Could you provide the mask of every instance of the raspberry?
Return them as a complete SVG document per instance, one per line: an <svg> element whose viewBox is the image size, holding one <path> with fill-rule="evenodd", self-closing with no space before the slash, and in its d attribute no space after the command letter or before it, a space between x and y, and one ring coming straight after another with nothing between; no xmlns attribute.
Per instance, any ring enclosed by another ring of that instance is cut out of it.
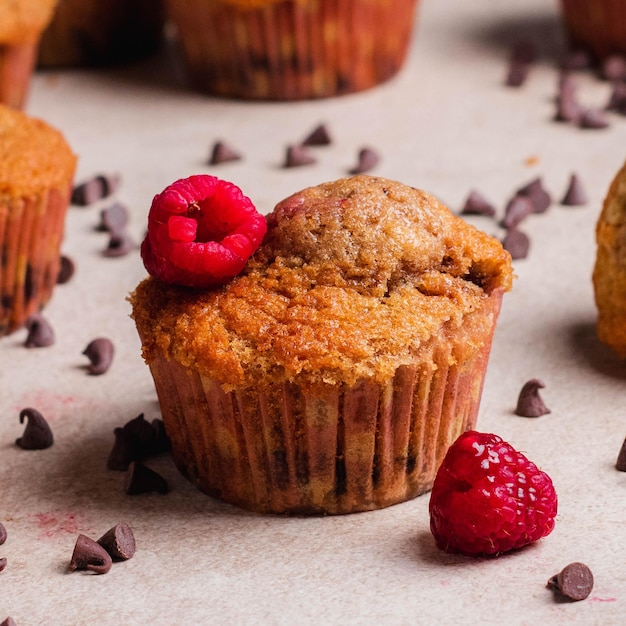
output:
<svg viewBox="0 0 626 626"><path fill-rule="evenodd" d="M154 198L148 218L148 231L141 247L141 254L147 271L154 277L167 283L200 288L222 285L241 272L250 257L259 246L267 230L265 219L236 185L209 175L197 175L176 181Z"/></svg>
<svg viewBox="0 0 626 626"><path fill-rule="evenodd" d="M468 431L461 435L450 447L436 475L429 504L431 530L439 547L445 551L477 556L497 555L507 551L520 548L547 535L552 531L557 510L557 496L549 476L497 435Z"/></svg>

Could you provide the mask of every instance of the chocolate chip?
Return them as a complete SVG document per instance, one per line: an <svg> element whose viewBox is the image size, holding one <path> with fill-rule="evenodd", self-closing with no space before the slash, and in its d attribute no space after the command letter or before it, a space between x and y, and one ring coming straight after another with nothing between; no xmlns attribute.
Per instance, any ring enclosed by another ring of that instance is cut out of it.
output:
<svg viewBox="0 0 626 626"><path fill-rule="evenodd" d="M114 353L114 346L110 339L102 337L94 339L90 342L82 353L83 355L87 356L90 361L88 368L90 374L95 375L100 375L105 373L109 368L112 362Z"/></svg>
<svg viewBox="0 0 626 626"><path fill-rule="evenodd" d="M525 83L530 71L530 64L524 61L512 59L509 65L505 79L505 85L511 87L520 87Z"/></svg>
<svg viewBox="0 0 626 626"><path fill-rule="evenodd" d="M7 536L7 532L5 527L1 522L0 524L0 545L2 545L6 542Z"/></svg>
<svg viewBox="0 0 626 626"><path fill-rule="evenodd" d="M516 191L518 195L528 198L533 203L533 213L544 213L549 207L552 202L551 196L545 189L541 178L539 176Z"/></svg>
<svg viewBox="0 0 626 626"><path fill-rule="evenodd" d="M28 348L34 348L47 347L53 345L55 341L55 334L53 329L49 322L40 314L36 313L31 315L26 319L25 326L28 332L24 345Z"/></svg>
<svg viewBox="0 0 626 626"><path fill-rule="evenodd" d="M101 545L114 560L128 560L134 556L136 549L136 544L133 532L128 524L123 522L117 524L98 539L97 543Z"/></svg>
<svg viewBox="0 0 626 626"><path fill-rule="evenodd" d="M528 235L516 228L513 228L508 230L502 241L502 244L505 250L509 252L513 260L523 259L528 256L530 245L530 241Z"/></svg>
<svg viewBox="0 0 626 626"><path fill-rule="evenodd" d="M7 560L6 557L1 557L0 560L0 572L2 572L5 568L7 564Z"/></svg>
<svg viewBox="0 0 626 626"><path fill-rule="evenodd" d="M626 115L626 83L622 82L615 82L613 86L606 108L607 110L614 111L622 115Z"/></svg>
<svg viewBox="0 0 626 626"><path fill-rule="evenodd" d="M112 559L108 552L98 543L92 539L82 534L77 538L72 556L68 568L70 571L81 570L88 570L98 574L104 574L108 572L112 565Z"/></svg>
<svg viewBox="0 0 626 626"><path fill-rule="evenodd" d="M468 215L480 215L491 216L495 215L496 211L495 207L490 203L477 191L471 190L460 212L461 214Z"/></svg>
<svg viewBox="0 0 626 626"><path fill-rule="evenodd" d="M64 284L68 282L73 276L75 272L75 265L73 261L70 257L64 256L60 256L60 263L59 272L57 276L57 284Z"/></svg>
<svg viewBox="0 0 626 626"><path fill-rule="evenodd" d="M616 469L619 471L626 472L626 438L622 445L617 458L616 465Z"/></svg>
<svg viewBox="0 0 626 626"><path fill-rule="evenodd" d="M112 233L119 233L123 232L129 221L129 213L126 206L118 202L117 202L101 210L100 215L100 223L98 226L98 230L105 231Z"/></svg>
<svg viewBox="0 0 626 626"><path fill-rule="evenodd" d="M537 54L535 46L531 41L519 41L514 44L511 50L511 59L517 61L529 63L533 63L536 59Z"/></svg>
<svg viewBox="0 0 626 626"><path fill-rule="evenodd" d="M609 122L604 112L600 109L588 109L583 111L579 119L579 126L584 129L601 129L609 127Z"/></svg>
<svg viewBox="0 0 626 626"><path fill-rule="evenodd" d="M560 599L564 599L574 601L579 601L587 598L593 589L594 579L593 575L589 567L582 563L578 562L573 562L568 565L560 572L549 579L547 583L547 587L555 591Z"/></svg>
<svg viewBox="0 0 626 626"><path fill-rule="evenodd" d="M374 168L379 162L380 158L377 152L370 148L366 147L359 150L357 164L353 168L349 170L349 173L353 175L364 173Z"/></svg>
<svg viewBox="0 0 626 626"><path fill-rule="evenodd" d="M516 415L527 417L538 417L550 413L550 409L547 408L539 393L539 389L543 389L546 385L538 379L531 379L524 384L519 395L517 405L515 411Z"/></svg>
<svg viewBox="0 0 626 626"><path fill-rule="evenodd" d="M115 471L126 471L133 460L135 460L134 445L130 434L120 427L114 428L114 443L107 459L106 465L108 469Z"/></svg>
<svg viewBox="0 0 626 626"><path fill-rule="evenodd" d="M9 616L7 618L0 623L0 626L17 626L17 624L13 618Z"/></svg>
<svg viewBox="0 0 626 626"><path fill-rule="evenodd" d="M305 147L298 145L288 146L284 165L285 168L299 167L316 163L316 159L311 155L309 153Z"/></svg>
<svg viewBox="0 0 626 626"><path fill-rule="evenodd" d="M242 155L237 151L223 141L216 141L212 148L209 160L209 165L216 165L227 162L237 161L242 159Z"/></svg>
<svg viewBox="0 0 626 626"><path fill-rule="evenodd" d="M505 214L500 224L505 228L510 229L515 227L525 219L529 215L535 212L533 203L528 197L520 195L515 195L508 203L505 209Z"/></svg>
<svg viewBox="0 0 626 626"><path fill-rule="evenodd" d="M626 57L616 54L608 56L604 59L601 65L601 74L603 78L609 81L623 81L626 77Z"/></svg>
<svg viewBox="0 0 626 626"><path fill-rule="evenodd" d="M154 427L145 418L143 412L135 418L131 420L124 425L123 430L129 438L133 449L134 460L138 460L147 456L152 452L157 437L157 433Z"/></svg>
<svg viewBox="0 0 626 626"><path fill-rule="evenodd" d="M330 145L332 141L329 133L325 125L320 124L303 140L302 145L305 146L321 146Z"/></svg>
<svg viewBox="0 0 626 626"><path fill-rule="evenodd" d="M557 96L556 107L555 120L570 123L578 123L582 115L583 111L574 94L568 91L564 91Z"/></svg>
<svg viewBox="0 0 626 626"><path fill-rule="evenodd" d="M585 190L579 178L576 174L571 174L568 186L563 198L560 204L567 206L578 206L586 204L589 201Z"/></svg>
<svg viewBox="0 0 626 626"><path fill-rule="evenodd" d="M97 175L82 183L74 187L71 197L71 204L78 206L87 206L112 194L118 188L120 180L120 176L116 174L111 175Z"/></svg>
<svg viewBox="0 0 626 626"><path fill-rule="evenodd" d="M166 480L158 473L141 463L134 461L130 464L126 475L124 487L125 491L128 495L137 495L146 493L155 492L162 494L166 494L169 490Z"/></svg>
<svg viewBox="0 0 626 626"><path fill-rule="evenodd" d="M53 434L47 422L41 413L33 408L28 407L21 410L19 417L20 423L24 423L25 418L27 421L22 437L16 439L16 445L26 450L37 450L49 448L54 442Z"/></svg>
<svg viewBox="0 0 626 626"><path fill-rule="evenodd" d="M103 256L111 258L125 256L135 248L135 244L131 236L126 231L116 231L111 233L107 247L102 251Z"/></svg>

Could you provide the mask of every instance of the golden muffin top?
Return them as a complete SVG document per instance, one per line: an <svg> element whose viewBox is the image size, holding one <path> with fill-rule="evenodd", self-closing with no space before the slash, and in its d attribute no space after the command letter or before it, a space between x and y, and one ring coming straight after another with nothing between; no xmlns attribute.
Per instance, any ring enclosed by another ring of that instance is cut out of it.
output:
<svg viewBox="0 0 626 626"><path fill-rule="evenodd" d="M49 23L51 19L58 0L1 0L0 5L0 43L23 43L35 40Z"/></svg>
<svg viewBox="0 0 626 626"><path fill-rule="evenodd" d="M0 201L8 197L17 197L34 195L50 188L60 189L65 192L73 177L76 164L76 157L72 152L61 133L44 122L6 106L0 104Z"/></svg>
<svg viewBox="0 0 626 626"><path fill-rule="evenodd" d="M148 277L131 296L133 313L143 345L144 357L149 363L158 352L219 381L227 389L263 384L263 380L352 385L365 378L388 382L398 366L413 363L425 346L445 340L471 315L479 317L491 294L510 290L512 279L510 256L497 240L468 224L427 193L390 180L367 176L357 176L308 188L280 202L267 218L269 232L241 275L219 289L198 291L167 285ZM471 333L465 343L469 354L482 346L472 344Z"/></svg>

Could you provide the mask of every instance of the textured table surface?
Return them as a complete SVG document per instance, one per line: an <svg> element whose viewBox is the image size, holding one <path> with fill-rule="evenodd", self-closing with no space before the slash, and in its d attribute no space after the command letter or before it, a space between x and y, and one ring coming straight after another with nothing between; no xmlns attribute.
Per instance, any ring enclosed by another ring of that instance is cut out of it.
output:
<svg viewBox="0 0 626 626"><path fill-rule="evenodd" d="M626 156L626 118L612 117L610 129L587 131L552 121L559 60L564 48L556 1L424 0L408 62L398 78L363 94L317 102L257 104L214 99L185 90L172 55L118 70L48 72L35 78L27 110L61 129L80 158L77 182L101 172L120 172L123 182L115 198L131 207L130 231L139 242L152 196L176 179L194 173L213 173L238 183L264 213L297 189L346 175L361 148L369 145L382 155L374 173L431 191L457 211L472 188L478 189L501 210L516 188L540 175L557 201L546 214L530 216L523 225L532 242L528 258L514 262L517 278L504 303L486 379L478 427L502 435L552 476L561 501L556 526L551 536L515 554L484 561L446 554L437 549L429 532L428 495L381 511L341 517L294 519L257 516L214 501L195 490L177 472L167 455L152 464L170 482L171 493L131 497L123 493L123 475L104 469L115 428L143 412L151 420L160 414L125 297L145 274L137 252L120 258L102 258L107 236L94 230L103 204L70 209L63 251L77 261L74 280L58 287L45 313L58 334L55 346L37 350L24 349L25 330L0 340L0 516L10 536L0 551L9 563L0 576L0 620L10 614L20 626L47 624L544 624L623 624L626 607L626 474L615 471L615 459L626 433L626 367L597 341L591 274L595 256L594 227L607 186ZM66 572L77 533L98 537L119 520L131 524L139 547L133 560L117 564L105 576ZM588 563L595 575L595 588L587 601L558 604L544 585L549 578L572 560ZM13 444L21 432L18 414L25 405L37 408L48 418L57 439L52 449L24 452ZM316 151L317 165L286 170L282 166L286 145L297 142L323 121L335 142ZM512 42L526 38L536 42L539 54L525 85L517 90L502 86ZM513 411L521 384L534 377L544 380L543 397L552 413L537 419L518 418ZM117 349L112 368L102 377L87 376L82 349L96 336L110 336ZM610 88L588 72L579 77L579 96L589 106L604 106ZM587 206L569 208L558 205L572 171L578 172L590 196ZM211 145L222 138L244 153L244 161L213 167L205 165ZM502 236L494 220L477 217L472 222L496 236Z"/></svg>

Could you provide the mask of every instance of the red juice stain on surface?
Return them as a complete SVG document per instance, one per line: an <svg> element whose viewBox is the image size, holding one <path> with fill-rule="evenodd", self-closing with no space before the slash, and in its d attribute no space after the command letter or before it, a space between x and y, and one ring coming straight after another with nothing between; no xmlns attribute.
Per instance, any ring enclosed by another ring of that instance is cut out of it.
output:
<svg viewBox="0 0 626 626"><path fill-rule="evenodd" d="M44 512L31 515L32 520L37 526L40 532L40 536L44 538L51 538L59 535L72 534L76 534L82 531L89 530L89 526L81 516L70 512Z"/></svg>
<svg viewBox="0 0 626 626"><path fill-rule="evenodd" d="M45 418L49 422L54 421L62 416L66 408L70 406L76 402L76 398L72 396L59 394L42 390L25 393L20 400L20 406L15 405L14 410L18 413L25 407L32 407L38 410Z"/></svg>

